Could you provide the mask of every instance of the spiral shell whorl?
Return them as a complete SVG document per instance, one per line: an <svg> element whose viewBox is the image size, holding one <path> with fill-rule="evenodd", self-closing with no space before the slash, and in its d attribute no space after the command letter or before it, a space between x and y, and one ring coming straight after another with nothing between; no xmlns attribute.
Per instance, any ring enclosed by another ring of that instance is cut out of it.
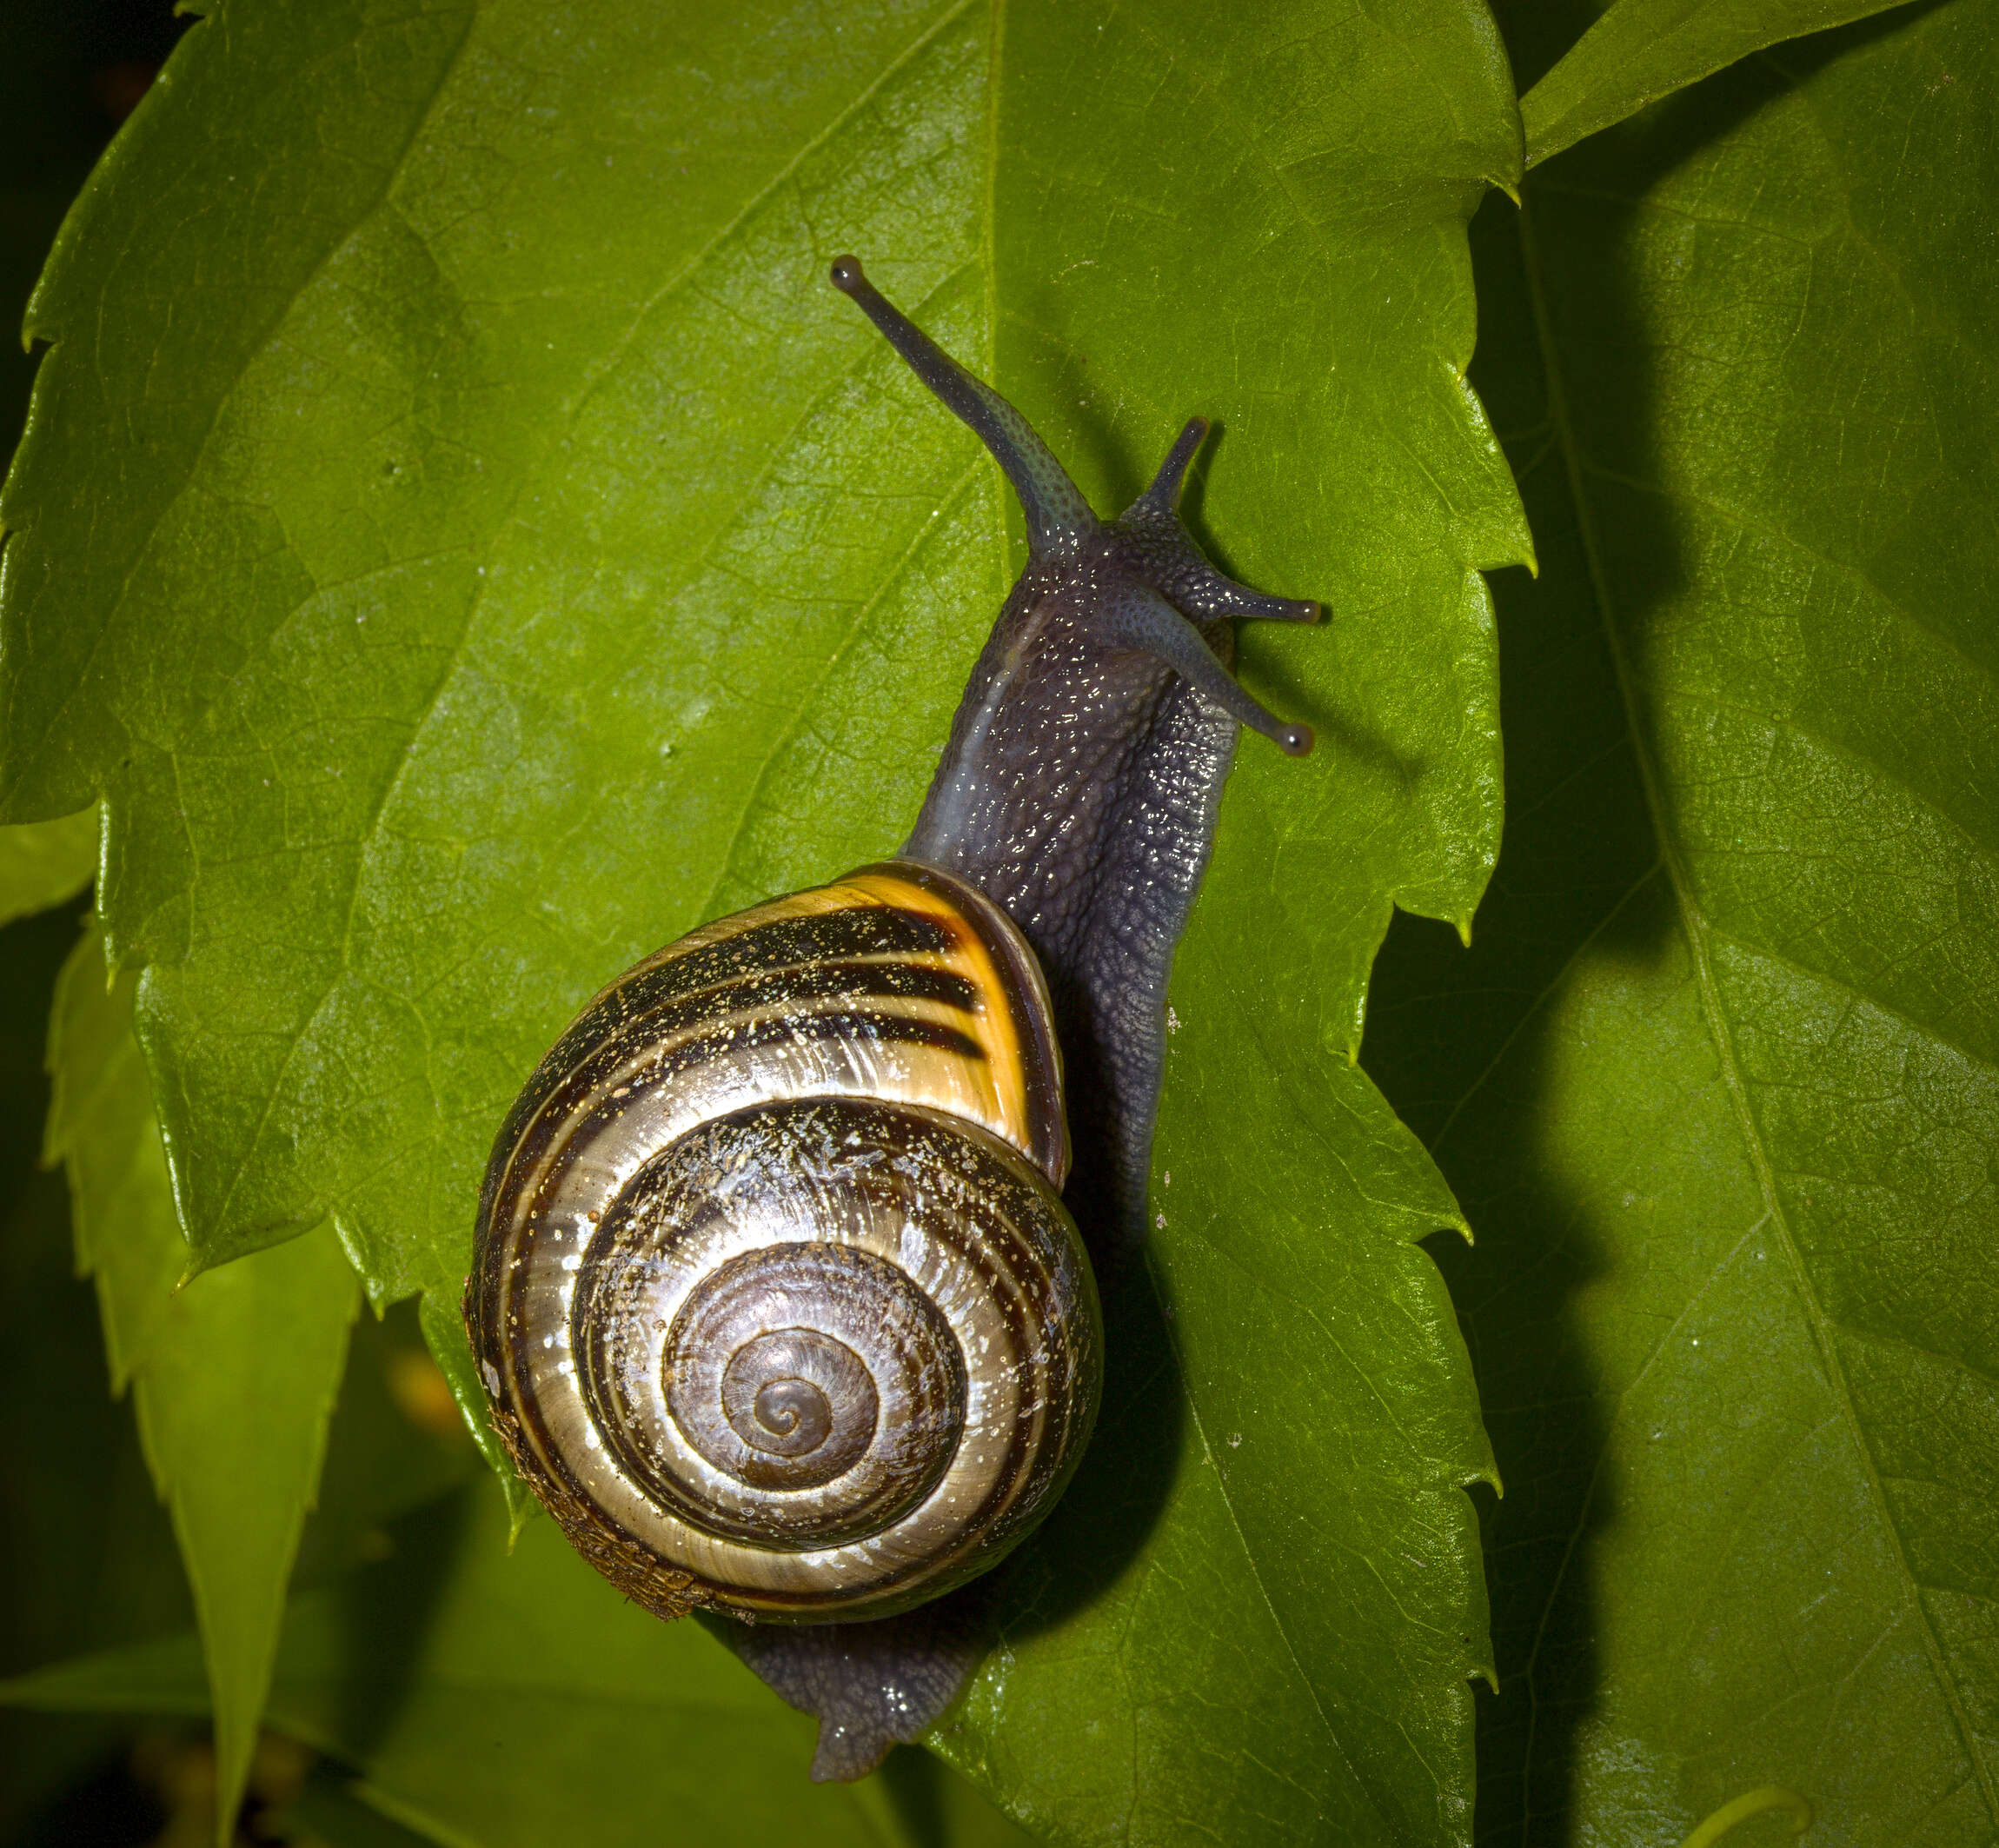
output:
<svg viewBox="0 0 1999 1848"><path fill-rule="evenodd" d="M495 1152L467 1313L502 1435L520 1467L586 1556L625 1591L665 1615L699 1602L775 1619L882 1616L934 1596L993 1564L1046 1512L1080 1453L1095 1412L1101 1328L1086 1257L1045 1165L1061 1161L1059 1068L1042 1032L1038 971L1019 981L1004 919L941 879L920 894L961 901L973 920L923 914L960 934L934 950L907 918L873 938L829 887L708 927L600 996L536 1074ZM661 980L679 955L708 986ZM836 981L812 950L837 943Z"/></svg>
<svg viewBox="0 0 1999 1848"><path fill-rule="evenodd" d="M965 1425L967 1383L963 1350L946 1316L899 1264L865 1246L798 1237L796 1230L842 1229L867 1237L875 1213L848 1176L825 1173L823 1139L902 1126L868 1109L820 1105L747 1112L705 1128L648 1165L594 1239L578 1289L574 1328L599 1427L624 1465L658 1499L703 1533L800 1552L878 1534L922 1502L953 1460ZM799 1189L795 1167L809 1161L821 1169Z"/></svg>

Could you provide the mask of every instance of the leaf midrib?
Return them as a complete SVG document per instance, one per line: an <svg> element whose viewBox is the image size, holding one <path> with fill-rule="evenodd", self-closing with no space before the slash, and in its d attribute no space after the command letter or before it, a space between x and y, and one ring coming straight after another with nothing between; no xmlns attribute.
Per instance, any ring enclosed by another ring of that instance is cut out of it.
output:
<svg viewBox="0 0 1999 1848"><path fill-rule="evenodd" d="M1698 508L1743 533L1793 552L1855 585L1905 626L1963 664L1967 670L1989 681L1998 678L1992 665L1969 654L1962 641L1929 622L1877 582L1864 565L1842 559L1792 534L1757 521L1723 501L1663 486L1585 459L1579 464L1589 475L1645 496L1675 502Z"/></svg>
<svg viewBox="0 0 1999 1848"><path fill-rule="evenodd" d="M1551 322L1533 216L1533 193L1524 186L1518 207L1518 229L1525 285L1544 369L1551 418L1564 459L1592 593L1606 641L1648 811L1683 926L1706 1027L1766 1213L1785 1258L1820 1360L1852 1438L1909 1611L1929 1659L1936 1687L1991 1816L1999 1817L1999 1791L1980 1751L1956 1683L1912 1566L1834 1341L1833 1326L1807 1268L1776 1184L1774 1169L1757 1123L1712 967L1706 919L1670 827L1664 791L1641 720L1637 684L1614 618L1608 570L1586 489L1588 470L1576 436Z"/></svg>

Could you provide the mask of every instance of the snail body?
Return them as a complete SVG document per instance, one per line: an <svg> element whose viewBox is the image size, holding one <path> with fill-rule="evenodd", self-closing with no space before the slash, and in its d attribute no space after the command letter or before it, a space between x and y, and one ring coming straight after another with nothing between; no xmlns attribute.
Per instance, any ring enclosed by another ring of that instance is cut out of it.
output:
<svg viewBox="0 0 1999 1848"><path fill-rule="evenodd" d="M1149 489L1119 519L1101 522L1017 410L941 351L842 256L831 272L924 383L984 441L1022 502L1031 555L975 666L916 828L898 858L703 927L639 964L594 998L540 1064L502 1127L487 1173L464 1310L501 1441L580 1552L630 1597L662 1616L726 1612L730 1645L787 1699L821 1717L814 1777L857 1777L942 1713L980 1655L979 1619L955 1589L1000 1560L1054 1505L1090 1437L1105 1345L1092 1262L1118 1264L1142 1235L1146 1178L1162 1064L1166 973L1201 876L1239 724L1302 754L1312 733L1276 719L1233 681L1232 617L1313 621L1317 605L1257 594L1218 573L1178 521L1179 489L1208 426L1191 419Z"/></svg>

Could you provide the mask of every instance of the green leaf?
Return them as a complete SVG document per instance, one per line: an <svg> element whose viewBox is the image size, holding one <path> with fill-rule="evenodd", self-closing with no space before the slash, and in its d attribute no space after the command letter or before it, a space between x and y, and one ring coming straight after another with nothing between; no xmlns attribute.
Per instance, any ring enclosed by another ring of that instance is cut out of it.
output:
<svg viewBox="0 0 1999 1848"><path fill-rule="evenodd" d="M0 1221L0 1391L30 1414L9 1418L0 1439L0 1471L8 1492L0 1505L0 1546L7 1563L5 1595L0 1598L0 1672L17 1673L42 1662L191 1621L187 1596L165 1517L155 1501L129 1416L107 1400L95 1350L95 1304L70 1272L65 1194L59 1177L43 1175ZM109 1725L9 1712L0 1715L0 1839L28 1841L27 1819L115 1745ZM0 954L19 947L0 939Z"/></svg>
<svg viewBox="0 0 1999 1848"><path fill-rule="evenodd" d="M1758 50L1791 38L1852 22L1903 3L1903 0L1616 0L1553 69L1528 91L1520 102L1528 167Z"/></svg>
<svg viewBox="0 0 1999 1848"><path fill-rule="evenodd" d="M1500 1689L1480 1742L1480 1826L1494 1841L1671 1842L1744 1791L1782 1785L1814 1805L1813 1839L1961 1845L1994 1839L1999 1682L1990 1642L1999 1573L1996 1221L1998 1136L1999 635L1992 620L1999 500L1999 201L1991 184L1989 100L1999 83L1999 7L1967 0L1757 59L1548 170L1478 225L1486 398L1517 461L1543 552L1541 581L1502 584L1511 814L1507 850L1471 953L1398 932L1378 981L1368 1060L1435 1152L1480 1233L1477 1251L1450 1261L1508 1491L1489 1532ZM1743 1841L1788 1839L1774 1818L1741 1830Z"/></svg>
<svg viewBox="0 0 1999 1848"><path fill-rule="evenodd" d="M503 1499L481 1486L397 1525L395 1553L387 1562L293 1600L270 1692L272 1724L361 1771L356 1795L422 1833L445 1843L527 1848L585 1837L594 1844L740 1843L1004 1845L1021 1838L949 1774L884 1771L856 1785L816 1785L785 1772L809 1755L812 1722L788 1709L693 1624L664 1626L621 1599L572 1552L551 1522L536 1522L510 1553ZM209 1699L192 1639L170 1639L62 1664L0 1686L0 1700L45 1709L199 1714Z"/></svg>
<svg viewBox="0 0 1999 1848"><path fill-rule="evenodd" d="M216 1703L220 1818L231 1829L255 1743L300 1530L317 1486L328 1419L339 1385L358 1294L357 1280L328 1227L176 1286L188 1266L145 1074L131 1030L132 976L108 986L101 947L94 932L85 934L63 972L52 1021L50 1064L55 1084L47 1146L49 1160L63 1161L70 1180L78 1268L96 1277L114 1391L131 1386L145 1453L158 1493L168 1505L193 1594Z"/></svg>
<svg viewBox="0 0 1999 1848"><path fill-rule="evenodd" d="M276 1826L289 1837L332 1843L335 1848L413 1848L413 1845L443 1841L437 1833L410 1828L367 1802L364 1786L336 1774L323 1764L317 1765L297 1796L276 1821Z"/></svg>
<svg viewBox="0 0 1999 1848"><path fill-rule="evenodd" d="M119 960L144 964L138 1012L191 1242L214 1264L332 1214L377 1300L426 1291L426 1327L463 1386L456 1312L481 1165L509 1099L576 1004L621 967L707 915L877 857L902 836L1009 572L1000 481L823 278L827 258L849 247L958 354L998 377L1106 507L1136 489L1191 411L1222 427L1192 501L1203 534L1240 575L1329 606L1325 630L1244 638L1251 684L1319 727L1321 752L1301 767L1249 741L1179 977L1153 1260L1112 1289L1112 1386L1098 1441L1066 1505L1002 1590L1005 1641L943 1743L1016 1813L1059 1839L1461 1840L1471 1798L1468 1676L1485 1662L1483 1595L1462 1484L1488 1470L1461 1346L1418 1235L1459 1220L1446 1189L1351 1065L1369 964L1395 902L1464 923L1498 848L1499 774L1491 609L1478 571L1528 554L1504 462L1464 380L1474 323L1464 224L1485 185L1518 181L1519 130L1504 57L1480 0L1423 0L1376 17L1298 0L1223 11L1196 4L683 8L597 0L552 34L546 9L225 3L190 33L69 226L34 307L47 356L33 433L7 486L0 799L21 818L104 796L110 821L102 905Z"/></svg>
<svg viewBox="0 0 1999 1848"><path fill-rule="evenodd" d="M295 1591L314 1585L385 1555L393 1522L485 1473L454 1400L426 1346L414 1303L396 1306L381 1319L363 1314L353 1325L339 1397L329 1429L317 1496L301 1537L290 1584Z"/></svg>
<svg viewBox="0 0 1999 1848"><path fill-rule="evenodd" d="M0 924L63 903L82 893L96 873L99 830L96 811L91 809L45 822L0 827Z"/></svg>
<svg viewBox="0 0 1999 1848"><path fill-rule="evenodd" d="M0 930L0 1398L15 1413L0 1423L0 1551L7 1567L0 1603L0 1674L189 1624L193 1619L167 1519L154 1498L130 1417L105 1395L91 1291L73 1274L65 1185L35 1164L48 1087L42 1062L50 1003L57 973L76 935L74 919L56 912ZM12 1712L0 1715L0 1839L25 1840L28 1819L115 1745L108 1723Z"/></svg>
<svg viewBox="0 0 1999 1848"><path fill-rule="evenodd" d="M76 16L17 3L0 6L0 327L14 328L70 197L96 150L89 121L81 121L73 100L88 75L83 43L89 26ZM96 872L98 826L94 810L53 821L0 830L0 923L61 903L80 893ZM10 340L0 341L0 447L10 450L19 432L33 373L32 361Z"/></svg>
<svg viewBox="0 0 1999 1848"><path fill-rule="evenodd" d="M495 1472L505 1494L515 1532L541 1508L531 1490L512 1466L494 1426L490 1405L463 1334L457 1300L435 1290L420 1298L422 1326L455 1404L486 1464Z"/></svg>
<svg viewBox="0 0 1999 1848"><path fill-rule="evenodd" d="M1447 1300L1431 1261L1406 1241L1459 1220L1433 1169L1351 1065L1369 965L1395 901L1466 921L1498 848L1490 607L1477 568L1525 555L1515 495L1462 382L1473 324L1461 227L1484 182L1511 182L1516 157L1504 67L1474 17L1406 9L1403 45L1365 22L1283 33L1270 18L1156 6L1058 31L1047 13L1008 13L999 97L996 258L1000 376L1099 505L1123 504L1191 409L1219 412L1223 431L1201 509L1265 510L1221 531L1222 548L1252 581L1327 598L1327 633L1243 637L1251 681L1302 688L1325 746L1309 772L1248 741L1231 784L1208 887L1177 970L1148 1284L1108 1301L1113 1370L1099 1440L1122 1453L1073 1488L1041 1553L1023 1565L1023 1615L946 1747L1050 1835L1419 1840L1451 1839L1470 1828L1469 1677L1486 1658L1475 1525L1461 1486L1491 1467ZM1122 1578L1079 1610L1076 1565L1159 1506ZM1147 314L1131 282L1150 274L1161 298ZM1448 489L1411 475L1420 456ZM1404 337L1412 304L1425 338Z"/></svg>

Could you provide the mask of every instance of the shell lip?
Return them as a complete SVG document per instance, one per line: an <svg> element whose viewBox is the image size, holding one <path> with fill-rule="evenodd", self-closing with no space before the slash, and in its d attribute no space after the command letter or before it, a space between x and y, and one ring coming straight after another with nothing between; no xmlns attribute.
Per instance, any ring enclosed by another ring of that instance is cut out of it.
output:
<svg viewBox="0 0 1999 1848"><path fill-rule="evenodd" d="M1008 993L1024 998L1015 1017L1033 1145L1026 1152L1059 1193L1066 1183L1073 1156L1064 1105L1064 1062L1055 1030L1053 1006L1041 963L1017 923L994 901L963 879L922 861L902 859L867 864L845 876L848 881L876 876L899 879L946 900L977 932L981 946L1002 974Z"/></svg>

